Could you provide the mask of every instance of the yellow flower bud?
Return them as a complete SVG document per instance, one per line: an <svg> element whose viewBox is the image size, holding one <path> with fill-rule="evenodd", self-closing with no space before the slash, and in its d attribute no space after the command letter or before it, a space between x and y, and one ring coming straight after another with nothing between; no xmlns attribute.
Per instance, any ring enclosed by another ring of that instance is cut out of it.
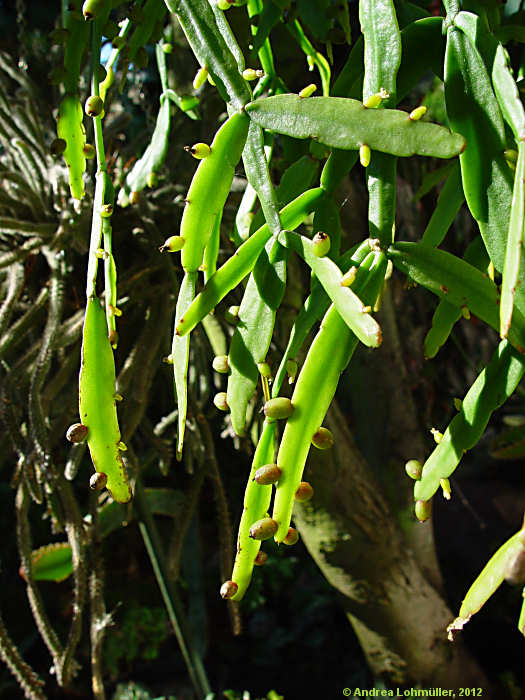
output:
<svg viewBox="0 0 525 700"><path fill-rule="evenodd" d="M317 90L317 86L315 84L311 83L302 89L298 94L300 98L307 98L311 96Z"/></svg>

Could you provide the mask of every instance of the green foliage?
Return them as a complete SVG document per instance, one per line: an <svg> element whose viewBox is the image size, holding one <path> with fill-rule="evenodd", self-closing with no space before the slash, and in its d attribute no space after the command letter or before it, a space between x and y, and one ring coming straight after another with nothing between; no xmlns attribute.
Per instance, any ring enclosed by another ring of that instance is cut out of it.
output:
<svg viewBox="0 0 525 700"><path fill-rule="evenodd" d="M206 0L149 0L129 6L116 0L63 3L47 48L52 64L47 92L7 55L0 55L0 302L1 409L4 426L2 467L18 462L13 478L19 557L37 627L50 654L58 685L68 686L77 672L76 657L89 607L92 687L96 700L104 700L104 674L116 679L139 659L155 660L169 631L163 608L129 606L122 610L121 625L104 639L110 619L104 604L104 552L110 554L107 535L136 520L197 696L211 694L199 647L191 637L177 580L185 536L194 519L202 485L208 478L217 501L216 558L231 595L234 629L239 626L237 602L246 595L266 535L286 543L306 460L346 369L358 347L377 348L391 328L376 317L382 295L406 277L439 299L423 350L430 359L448 342L458 321L474 315L487 337L493 357L472 376L457 411L414 480L415 513L420 521L430 517L431 500L440 487L449 499L451 477L466 452L479 444L494 412L518 389L525 367L525 265L522 254L525 201L525 113L518 84L524 66L502 42L521 41L521 27L503 23L516 15L508 7L448 4L442 16L430 16L419 6L387 0L359 0L358 19L351 5L327 0L211 3ZM251 456L234 559L226 491L215 450L219 436L228 435ZM453 630L465 624L505 579L510 558L523 555L522 529L495 554L467 594ZM69 633L63 638L50 621L37 581L59 581L71 575L73 596ZM1 625L0 650L28 697L41 697L41 679L24 663ZM401 227L398 186L404 177L421 206L431 210L427 226ZM350 232L341 212L342 190L368 192L367 221ZM59 532L68 542L33 548L31 517L43 507L52 526L42 541ZM78 407L88 442L67 447L62 438ZM168 515L177 522L167 558L154 515ZM492 449L513 456L522 454L518 437L507 435ZM256 483L254 473L268 463L278 465L276 484ZM119 686L114 698L151 698L139 685ZM210 369L212 349L228 382L224 392ZM321 90L296 68L297 59L319 75ZM223 301L236 307L234 331L224 323ZM104 34L113 38L104 69L99 65ZM291 578L281 552L276 587ZM145 489L142 483L164 477L166 489ZM201 161L193 174L183 145ZM189 577L184 595L191 599L199 585ZM451 159L445 168L417 157ZM86 444L97 476L89 481ZM448 234L461 210L464 224ZM108 491L88 495L87 483ZM230 414L219 419L212 405L216 405ZM173 446L185 472L173 463ZM161 94L147 95L148 82ZM497 348L490 328L501 334ZM137 116L140 103L148 119ZM518 624L525 631L525 610ZM81 107L88 96L89 115Z"/></svg>
<svg viewBox="0 0 525 700"><path fill-rule="evenodd" d="M169 635L168 619L164 608L139 606L129 606L123 613L117 631L106 639L104 653L105 663L111 678L118 678L123 668L129 670L133 668L133 664L141 660L155 660L159 654L159 648Z"/></svg>

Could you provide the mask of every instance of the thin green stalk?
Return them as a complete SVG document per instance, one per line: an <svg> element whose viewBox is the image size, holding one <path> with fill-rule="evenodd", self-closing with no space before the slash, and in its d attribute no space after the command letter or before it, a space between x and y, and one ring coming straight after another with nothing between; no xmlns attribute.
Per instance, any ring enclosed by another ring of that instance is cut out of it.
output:
<svg viewBox="0 0 525 700"><path fill-rule="evenodd" d="M159 534L146 499L140 478L138 476L135 485L135 498L134 502L139 516L139 528L145 544L168 614L171 623L176 636L190 676L192 684L199 699L205 698L211 691L204 667L198 651L189 636L181 602L175 586L170 579Z"/></svg>

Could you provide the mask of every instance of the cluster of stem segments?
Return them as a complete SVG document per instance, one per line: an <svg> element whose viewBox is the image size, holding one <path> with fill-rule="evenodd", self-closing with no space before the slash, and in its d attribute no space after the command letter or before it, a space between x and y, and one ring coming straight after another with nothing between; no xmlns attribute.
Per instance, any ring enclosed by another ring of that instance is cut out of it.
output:
<svg viewBox="0 0 525 700"><path fill-rule="evenodd" d="M208 316L225 296L247 278L228 355L215 358L214 369L227 375L227 390L213 400L218 409L231 412L233 432L244 435L247 410L260 378L264 399L264 416L247 485L233 572L221 589L222 597L241 600L249 584L254 565L262 562L261 541L273 537L277 543L294 544L298 536L291 523L294 500L314 497L312 487L301 479L310 447L327 448L334 442L322 424L342 374L359 342L373 348L381 344L381 329L373 315L393 265L441 298L427 342L427 356L433 356L445 341L458 317L472 313L499 330L502 340L492 359L465 396L453 421L443 433L434 432L438 445L423 465L411 459L406 471L415 479L415 515L422 521L430 518L432 497L439 488L450 499L450 477L464 453L478 441L493 411L514 391L525 370L525 308L521 277L521 242L524 223L525 116L516 84L499 45L478 16L447 6L446 37L441 40L442 18L419 19L400 29L394 6L387 0L360 0L360 19L364 42L353 51L340 77L331 87L329 63L311 47L297 20L290 30L321 77L322 97L313 83L292 95L277 78L268 37L257 43L261 68L249 68L228 23L226 9L245 3L257 38L256 17L265 17L261 0L242 3L199 0L166 0L167 8L176 15L200 67L193 86L199 90L207 77L226 103L228 115L210 144L199 143L187 149L200 162L189 188L179 233L167 239L160 252L180 253L184 276L178 295L171 356L178 415L177 458L181 460L188 405L187 380L191 331ZM117 501L128 502L131 491L120 453L122 449L115 412L114 367L109 345L117 346L116 268L111 249L111 216L114 205L113 187L106 167L102 132L103 98L111 81L100 84L98 60L102 32L113 3L89 1L82 8L92 39L92 92L85 109L93 119L98 170L88 266L87 303L80 382L80 416L97 475L94 485L108 488ZM396 159L415 155L453 159L444 195L419 243L394 242ZM266 359L286 283L286 263L291 251L298 254L312 270L312 290L297 318L275 377ZM358 158L367 173L369 196L369 237L349 251L341 252L336 188ZM328 156L316 187L318 160L310 159L308 180L299 191L291 183L274 190L264 146L276 138L274 133L312 141L311 154ZM427 70L435 70L436 57L427 51L416 69L410 62L427 41L445 54L444 80L450 130L427 121L423 104L407 113L394 108ZM140 189L153 182L166 152L170 117L170 95L161 51L157 51L163 91L156 131L147 152L122 185L118 202L124 206L137 200ZM73 197L81 197L83 157L72 138L84 133L72 80L68 78L59 121L59 134L65 141ZM489 164L499 179L497 194L485 188L487 174L479 171L476 151L483 137L468 110L480 91L487 92L498 141ZM241 156L248 183L234 235L237 251L217 269L221 218ZM482 232L476 250L464 261L437 248L464 199ZM96 320L101 314L96 292L98 260L103 258L107 331ZM296 359L309 331L319 319L322 323L300 368ZM466 64L486 71L487 81L467 88ZM240 225L259 200L262 214L259 227ZM65 24L76 35L89 32L67 9ZM293 232L313 214L313 239ZM280 395L286 376L294 387L291 398ZM505 142L504 120L512 130L515 144ZM459 620L467 620L474 610L464 604ZM501 292L494 283L494 270L503 273ZM476 36L485 31L485 44L478 50ZM204 287L197 293L199 271L204 273ZM508 154L517 145L514 165ZM190 109L176 97L178 108ZM105 410L103 421L93 418Z"/></svg>
<svg viewBox="0 0 525 700"><path fill-rule="evenodd" d="M267 559L260 542L273 537L277 543L295 544L299 535L291 525L294 502L316 497L302 475L310 448L330 449L334 437L322 425L341 376L359 343L374 349L381 344L382 331L374 316L393 267L440 298L425 344L425 354L432 358L447 339L456 320L471 313L499 332L502 342L457 407L459 411L443 433L435 432L437 446L424 463L411 459L405 468L414 481L415 514L421 521L430 518L432 497L441 488L446 499L452 494L449 479L465 452L478 442L492 414L515 390L525 371L525 291L521 253L525 200L525 115L513 73L484 13L463 12L451 2L445 17L397 16L392 0L360 0L359 13L363 40L356 43L338 79L332 82L330 62L312 46L297 18L288 22L289 31L320 78L320 91L313 83L292 94L275 72L269 30L280 20L285 3L184 0L150 0L134 8L141 21L124 20L115 31L110 13L122 3L112 0L63 3L64 68L56 80L63 86L55 148L64 154L73 199L83 198L86 160L94 151L86 141L85 120L92 122L97 169L87 273L86 302L79 387L80 424L67 433L71 441L87 440L95 471L91 484L94 489L107 488L115 500L124 504L133 497L132 481L127 473L116 410L117 400L113 352L118 344L117 268L112 249L112 217L115 207L135 204L145 186L154 187L168 148L172 105L195 120L198 97L179 95L168 86L163 25L168 10L177 18L200 67L193 86L198 92L207 79L225 102L228 116L211 141L187 148L199 162L188 192L179 232L166 240L159 254L179 254L184 276L178 292L171 356L178 419L177 456L181 460L189 400L187 387L191 332L201 321L209 335L214 308L245 280L241 304L229 313L235 325L228 354L216 356L213 369L227 376L227 389L214 397L216 407L229 413L234 433L245 435L248 409L260 380L265 410L247 483L233 571L221 589L222 597L240 601L249 585L254 567ZM125 82L127 66L143 61L144 44L154 39L162 92L155 131L143 156L120 183L114 183L106 163L103 135L104 106L118 64ZM394 241L397 158L412 156L448 159L447 179L432 217L419 242ZM285 351L274 373L267 360L278 310L285 294L287 259L295 252L312 272L311 290L293 325ZM525 538L521 529L492 558L470 590L450 631L460 628L483 604L505 577L523 582L518 562L524 558ZM365 169L369 196L369 234L351 250L341 251L341 228L335 192L357 161ZM429 70L444 80L449 129L428 120L423 104L408 112L395 107ZM242 158L247 182L232 238L237 250L218 267L222 214ZM280 135L310 141L310 155L294 165L276 190L270 176L271 147ZM464 200L481 231L462 259L438 248ZM258 66L248 66L228 23L228 11L249 12ZM83 109L79 92L82 54L91 45L91 90ZM100 64L101 38L112 33L114 49L103 70ZM348 6L338 7L341 28L349 38ZM301 364L303 343L318 321L318 329ZM295 232L313 217L312 237ZM525 616L522 612L519 627L525 633ZM103 261L103 284L97 278ZM501 289L493 279L501 273ZM98 295L103 286L104 309Z"/></svg>

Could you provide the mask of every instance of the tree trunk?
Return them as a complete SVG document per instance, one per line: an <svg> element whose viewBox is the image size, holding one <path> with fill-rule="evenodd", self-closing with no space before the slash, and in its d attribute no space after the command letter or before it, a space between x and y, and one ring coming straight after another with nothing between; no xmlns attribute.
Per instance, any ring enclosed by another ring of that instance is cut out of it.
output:
<svg viewBox="0 0 525 700"><path fill-rule="evenodd" d="M334 403L327 418L327 424L334 434L335 444L331 450L324 451L312 450L304 476L315 489L315 497L309 502L296 505L294 518L306 547L329 582L340 592L344 609L359 639L373 674L393 685L409 685L418 682L430 687L453 688L472 686L488 688L488 684L481 669L460 642L447 642L446 626L454 617L441 596L423 574L411 550L407 546L379 485L357 448L340 411Z"/></svg>

